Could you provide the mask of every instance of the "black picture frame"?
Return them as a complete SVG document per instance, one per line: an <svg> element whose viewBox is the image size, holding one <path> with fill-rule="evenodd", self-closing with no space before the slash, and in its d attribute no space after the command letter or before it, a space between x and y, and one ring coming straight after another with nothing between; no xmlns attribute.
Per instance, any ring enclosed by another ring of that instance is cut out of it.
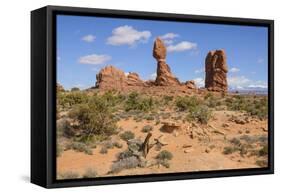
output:
<svg viewBox="0 0 281 194"><path fill-rule="evenodd" d="M143 12L131 11L85 8L54 6L47 6L31 12L31 182L38 185L49 188L112 184L159 181L221 177L268 174L274 174L274 21L270 20L252 19L225 17L204 16L179 14ZM269 148L268 168L263 168L209 171L176 173L111 177L106 177L90 179L60 180L56 180L56 120L56 14L88 16L96 16L122 18L129 18L149 20L156 20L188 22L237 25L256 26L264 26L268 28L268 82L269 118L268 122L269 132L268 138Z"/></svg>

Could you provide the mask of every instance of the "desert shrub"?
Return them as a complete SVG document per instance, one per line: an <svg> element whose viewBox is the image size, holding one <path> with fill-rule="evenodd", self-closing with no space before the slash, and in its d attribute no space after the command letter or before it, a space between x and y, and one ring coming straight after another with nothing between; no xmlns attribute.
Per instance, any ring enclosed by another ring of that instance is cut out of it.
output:
<svg viewBox="0 0 281 194"><path fill-rule="evenodd" d="M173 157L172 153L166 150L161 151L156 157L158 166L159 165L161 165L167 168L169 168L170 167L169 160L171 160Z"/></svg>
<svg viewBox="0 0 281 194"><path fill-rule="evenodd" d="M60 173L58 175L58 179L74 179L79 178L79 174L77 172L71 171L66 171L68 172Z"/></svg>
<svg viewBox="0 0 281 194"><path fill-rule="evenodd" d="M150 121L153 120L154 120L154 116L150 115L148 115L143 118Z"/></svg>
<svg viewBox="0 0 281 194"><path fill-rule="evenodd" d="M127 111L136 110L143 111L145 112L150 111L154 108L155 104L155 102L152 97L147 98L141 97L140 96L138 93L134 92L133 92L129 94L128 98L125 103L125 110Z"/></svg>
<svg viewBox="0 0 281 194"><path fill-rule="evenodd" d="M212 115L212 111L206 106L203 105L195 107L191 109L190 109L187 115L187 120L194 120L203 124L207 124Z"/></svg>
<svg viewBox="0 0 281 194"><path fill-rule="evenodd" d="M266 145L262 146L263 147L259 150L258 154L259 152L259 156L264 156L268 155L268 145Z"/></svg>
<svg viewBox="0 0 281 194"><path fill-rule="evenodd" d="M63 152L63 149L61 145L57 143L56 148L56 156L59 157L60 157L62 152Z"/></svg>
<svg viewBox="0 0 281 194"><path fill-rule="evenodd" d="M92 155L92 151L90 147L84 143L80 142L73 142L70 144L68 144L67 149L72 149L79 152L83 152L89 155Z"/></svg>
<svg viewBox="0 0 281 194"><path fill-rule="evenodd" d="M268 161L263 159L261 160L257 160L256 163L258 166L263 167L267 167L268 165Z"/></svg>
<svg viewBox="0 0 281 194"><path fill-rule="evenodd" d="M117 126L116 127L116 122L113 118L113 115L111 110L102 99L98 98L95 98L88 103L86 104L77 105L69 114L70 117L74 119L79 123L78 127L82 130L81 135L81 141L87 142L91 140L95 135L108 136L114 134L116 130Z"/></svg>
<svg viewBox="0 0 281 194"><path fill-rule="evenodd" d="M163 96L162 100L164 105L168 105L172 100L173 102L173 96L165 96L167 95Z"/></svg>
<svg viewBox="0 0 281 194"><path fill-rule="evenodd" d="M93 169L91 168L90 168L86 169L86 170L82 177L85 178L94 178L98 176L97 172Z"/></svg>
<svg viewBox="0 0 281 194"><path fill-rule="evenodd" d="M129 169L138 167L140 163L140 161L134 156L130 156L132 157L125 158L118 161L112 164L110 173L117 173L125 169Z"/></svg>
<svg viewBox="0 0 281 194"><path fill-rule="evenodd" d="M69 121L65 119L60 119L62 120L57 121L57 131L56 129L58 137L62 136L70 138L71 137L75 136L75 131L73 127L71 125Z"/></svg>
<svg viewBox="0 0 281 194"><path fill-rule="evenodd" d="M171 160L173 157L172 153L166 150L164 150L160 152L156 157L157 159L162 160Z"/></svg>
<svg viewBox="0 0 281 194"><path fill-rule="evenodd" d="M78 104L87 103L89 99L89 98L85 92L81 92L77 91L78 92L72 92L58 93L57 97L57 101L58 105L62 107L63 108L69 108L73 106L74 105Z"/></svg>
<svg viewBox="0 0 281 194"><path fill-rule="evenodd" d="M216 97L215 98L212 94L211 96L205 99L205 103L208 107L213 108L214 108L221 105L222 104L220 100Z"/></svg>
<svg viewBox="0 0 281 194"><path fill-rule="evenodd" d="M101 147L100 152L102 154L107 154L108 152L108 148L104 147Z"/></svg>
<svg viewBox="0 0 281 194"><path fill-rule="evenodd" d="M108 91L104 93L101 97L105 102L107 106L111 106L112 107L122 103L125 99L126 97L124 95L120 94L116 94L116 92L112 91Z"/></svg>
<svg viewBox="0 0 281 194"><path fill-rule="evenodd" d="M146 133L152 131L153 127L149 125L145 125L142 129L142 132Z"/></svg>
<svg viewBox="0 0 281 194"><path fill-rule="evenodd" d="M181 111L185 111L190 109L194 109L196 107L200 104L200 101L194 96L190 97L186 96L182 97L178 97L176 100L176 107Z"/></svg>
<svg viewBox="0 0 281 194"><path fill-rule="evenodd" d="M127 141L131 139L134 139L135 135L133 132L129 131L127 131L123 132L121 135L120 133L120 138L125 141Z"/></svg>
<svg viewBox="0 0 281 194"><path fill-rule="evenodd" d="M117 157L119 161L120 160L127 158L134 156L133 155L132 151L128 150L125 150L125 151L118 153Z"/></svg>
<svg viewBox="0 0 281 194"><path fill-rule="evenodd" d="M231 154L237 151L237 149L236 148L231 146L226 146L228 147L224 147L223 154L227 155L230 154Z"/></svg>
<svg viewBox="0 0 281 194"><path fill-rule="evenodd" d="M77 87L73 87L72 89L71 87L71 92L79 91L81 90Z"/></svg>

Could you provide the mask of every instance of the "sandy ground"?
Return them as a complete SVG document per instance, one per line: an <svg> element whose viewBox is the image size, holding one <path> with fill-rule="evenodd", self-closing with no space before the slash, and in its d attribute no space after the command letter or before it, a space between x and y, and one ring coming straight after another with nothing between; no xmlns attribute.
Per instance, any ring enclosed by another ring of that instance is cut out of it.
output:
<svg viewBox="0 0 281 194"><path fill-rule="evenodd" d="M57 159L57 170L58 174L70 171L76 172L82 174L89 168L95 169L99 176L115 176L126 175L149 174L159 173L180 172L200 171L249 168L253 168L260 167L256 164L257 156L242 156L237 152L227 155L223 154L223 150L225 146L229 145L229 140L234 137L239 137L243 135L254 136L267 136L267 120L262 121L254 119L250 122L242 125L228 120L233 115L237 115L237 113L230 111L215 111L212 118L207 125L202 125L198 126L204 135L191 138L191 123L182 123L181 129L173 133L160 132L161 123L157 125L152 121L143 120L142 122L137 122L131 118L127 120L120 120L117 125L125 130L129 130L135 133L135 137L143 140L147 134L141 131L142 127L146 125L153 125L152 135L152 139L163 135L165 141L169 145L163 146L161 150L169 150L173 155L169 169L160 165L154 165L150 167L142 168L127 169L115 174L108 174L113 163L116 159L117 154L127 149L127 143L122 140L118 141L124 146L121 148L108 149L108 154L101 154L100 151L101 146L97 146L93 151L93 155L88 155L84 153L71 150L64 151ZM152 148L147 157L147 161L154 160L159 152ZM223 126L226 122L228 126Z"/></svg>

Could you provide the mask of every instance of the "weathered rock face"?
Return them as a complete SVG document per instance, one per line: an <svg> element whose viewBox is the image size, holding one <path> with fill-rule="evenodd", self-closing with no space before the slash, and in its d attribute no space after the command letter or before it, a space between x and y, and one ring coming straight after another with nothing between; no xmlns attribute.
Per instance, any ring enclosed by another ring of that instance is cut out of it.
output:
<svg viewBox="0 0 281 194"><path fill-rule="evenodd" d="M144 82L140 79L138 74L136 73L130 72L127 76L127 84L130 86L144 86Z"/></svg>
<svg viewBox="0 0 281 194"><path fill-rule="evenodd" d="M187 81L186 80L185 85L188 89L196 89L196 85L194 80L189 80L191 81Z"/></svg>
<svg viewBox="0 0 281 194"><path fill-rule="evenodd" d="M100 88L101 89L114 89L121 90L125 88L126 86L126 78L125 73L121 70L118 69L113 66L109 65L111 66L107 66L100 71L96 76L96 87Z"/></svg>
<svg viewBox="0 0 281 194"><path fill-rule="evenodd" d="M205 61L205 88L206 88L210 91L226 91L228 90L227 79L227 75L228 69L226 61L226 55L224 51L225 50L217 50L213 51L210 51L207 55Z"/></svg>
<svg viewBox="0 0 281 194"><path fill-rule="evenodd" d="M179 85L180 83L178 79L172 74L170 68L166 62L166 48L163 42L160 38L157 38L154 43L153 53L153 57L157 60L157 76L155 82L156 85L162 86L166 86Z"/></svg>
<svg viewBox="0 0 281 194"><path fill-rule="evenodd" d="M113 66L107 66L101 70L96 76L96 87L100 89L109 90L113 89L120 90L127 90L125 89L131 86L144 86L144 82L140 79L138 74L130 72L126 77L125 73L121 70L120 70Z"/></svg>

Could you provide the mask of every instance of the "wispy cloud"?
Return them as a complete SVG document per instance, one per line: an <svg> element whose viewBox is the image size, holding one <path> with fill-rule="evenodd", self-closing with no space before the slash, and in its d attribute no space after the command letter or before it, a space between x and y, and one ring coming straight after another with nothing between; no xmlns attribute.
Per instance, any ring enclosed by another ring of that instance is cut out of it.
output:
<svg viewBox="0 0 281 194"><path fill-rule="evenodd" d="M115 28L112 32L112 36L110 36L107 40L107 44L116 46L123 45L127 45L132 46L140 42L146 42L151 36L151 32L149 31L139 31L133 28L132 26L131 26L126 25Z"/></svg>
<svg viewBox="0 0 281 194"><path fill-rule="evenodd" d="M203 68L195 70L196 75L197 74L202 73L206 70Z"/></svg>
<svg viewBox="0 0 281 194"><path fill-rule="evenodd" d="M172 32L168 33L167 33L161 36L158 36L166 43L164 44L170 45L168 44L173 44L175 38L179 37L179 35L174 33L170 33Z"/></svg>
<svg viewBox="0 0 281 194"><path fill-rule="evenodd" d="M196 78L192 80L194 80L197 87L203 87L205 83L205 82L203 78L204 77L198 77Z"/></svg>
<svg viewBox="0 0 281 194"><path fill-rule="evenodd" d="M107 55L106 55L90 54L92 55L88 55L80 57L78 61L80 61L78 62L82 64L99 65L104 64L110 60L111 60L111 56Z"/></svg>
<svg viewBox="0 0 281 194"><path fill-rule="evenodd" d="M153 79L152 80L156 79L157 74L155 73L157 72L153 73L149 76L149 79Z"/></svg>
<svg viewBox="0 0 281 194"><path fill-rule="evenodd" d="M234 73L239 72L241 70L239 68L233 67L231 68L230 68L229 72Z"/></svg>
<svg viewBox="0 0 281 194"><path fill-rule="evenodd" d="M89 43L94 41L96 38L96 36L89 34L90 35L83 36L81 39L84 41Z"/></svg>
<svg viewBox="0 0 281 194"><path fill-rule="evenodd" d="M267 88L267 83L265 81L257 80L252 80L244 76L229 76L228 79L228 83L230 87L230 88L235 89L241 89L254 88Z"/></svg>
<svg viewBox="0 0 281 194"><path fill-rule="evenodd" d="M195 43L189 42L187 41L183 41L179 43L174 45L170 45L167 47L167 51L170 52L180 52L188 50L195 49L197 48L197 44Z"/></svg>

